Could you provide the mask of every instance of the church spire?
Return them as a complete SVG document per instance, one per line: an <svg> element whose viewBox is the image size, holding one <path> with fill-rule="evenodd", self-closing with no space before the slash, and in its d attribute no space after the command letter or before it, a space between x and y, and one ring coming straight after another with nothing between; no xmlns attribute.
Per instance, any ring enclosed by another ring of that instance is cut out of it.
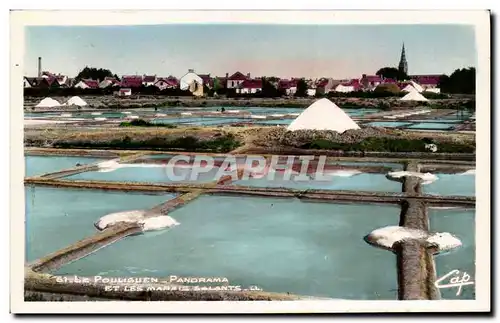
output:
<svg viewBox="0 0 500 323"><path fill-rule="evenodd" d="M408 64L406 60L405 52L405 48L404 43L403 43L401 55L400 61L398 67L398 68L400 72L405 72L403 73L408 74Z"/></svg>

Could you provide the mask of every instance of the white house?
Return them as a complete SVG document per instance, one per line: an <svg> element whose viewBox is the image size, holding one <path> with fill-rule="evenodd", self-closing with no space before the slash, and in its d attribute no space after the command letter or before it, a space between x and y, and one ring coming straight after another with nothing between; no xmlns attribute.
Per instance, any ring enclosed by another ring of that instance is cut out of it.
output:
<svg viewBox="0 0 500 323"><path fill-rule="evenodd" d="M150 76L144 75L143 78L142 82L143 86L147 87L148 86L152 86L157 82L157 78L156 75L152 76Z"/></svg>
<svg viewBox="0 0 500 323"><path fill-rule="evenodd" d="M338 84L334 89L335 93L336 92L346 93L355 91L354 86L347 86L343 84Z"/></svg>
<svg viewBox="0 0 500 323"><path fill-rule="evenodd" d="M261 79L257 79L255 80L247 80L241 83L237 89L236 90L237 93L244 94L251 94L256 93L260 91L262 91L262 81Z"/></svg>
<svg viewBox="0 0 500 323"><path fill-rule="evenodd" d="M176 88L176 84L170 80L165 78L158 78L156 82L154 84L158 89L162 90L170 88Z"/></svg>
<svg viewBox="0 0 500 323"><path fill-rule="evenodd" d="M180 78L180 89L183 90L188 90L193 82L195 82L198 84L203 84L203 80L200 76L195 73L193 69L189 69L187 74L186 74Z"/></svg>
<svg viewBox="0 0 500 323"><path fill-rule="evenodd" d="M118 91L114 93L115 95L120 96L131 96L132 92L133 91L129 88L123 88Z"/></svg>
<svg viewBox="0 0 500 323"><path fill-rule="evenodd" d="M243 82L250 79L250 74L247 74L247 76L244 75L240 72L236 72L231 76L227 78L227 83L226 87L229 89L234 88L238 89Z"/></svg>

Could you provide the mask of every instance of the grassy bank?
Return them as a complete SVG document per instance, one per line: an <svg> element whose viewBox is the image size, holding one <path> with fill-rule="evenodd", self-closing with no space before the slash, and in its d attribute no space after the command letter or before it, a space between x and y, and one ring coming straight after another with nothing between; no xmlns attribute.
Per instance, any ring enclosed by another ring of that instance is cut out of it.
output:
<svg viewBox="0 0 500 323"><path fill-rule="evenodd" d="M316 139L297 148L308 149L322 149L348 151L355 151L400 152L429 152L429 148L426 148L426 144L433 142L432 140L416 139L399 139L374 137L376 138L367 138L355 143L348 143L336 142L325 139ZM437 152L442 153L475 153L475 144L469 143L463 143L443 142L441 143L435 143L438 149Z"/></svg>

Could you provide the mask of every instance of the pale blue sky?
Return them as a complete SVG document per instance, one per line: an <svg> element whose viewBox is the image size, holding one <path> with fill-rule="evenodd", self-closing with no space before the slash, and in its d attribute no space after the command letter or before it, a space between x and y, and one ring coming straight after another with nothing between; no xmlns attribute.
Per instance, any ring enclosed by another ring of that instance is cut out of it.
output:
<svg viewBox="0 0 500 323"><path fill-rule="evenodd" d="M42 69L74 77L84 66L107 68L119 75L139 73L163 76L173 75L180 78L190 68L201 74L210 73L214 76L222 76L239 71L256 76L263 75L285 77L303 76L315 78L325 76L337 78L357 77L363 74L373 74L381 67L398 65L402 43L405 43L409 74L451 74L455 69L476 65L476 47L473 27L458 25L237 25L222 25L209 24L203 25L85 26L47 26L26 28L26 50L24 60L24 75L37 76L37 57L42 56Z"/></svg>

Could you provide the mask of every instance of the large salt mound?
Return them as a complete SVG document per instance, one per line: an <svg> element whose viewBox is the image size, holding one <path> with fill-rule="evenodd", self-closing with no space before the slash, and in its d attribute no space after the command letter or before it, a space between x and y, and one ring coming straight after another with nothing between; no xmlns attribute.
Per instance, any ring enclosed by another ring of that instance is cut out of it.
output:
<svg viewBox="0 0 500 323"><path fill-rule="evenodd" d="M400 100L411 101L428 101L428 99L426 98L421 94L417 91L410 91L409 93L400 99Z"/></svg>
<svg viewBox="0 0 500 323"><path fill-rule="evenodd" d="M35 107L54 107L61 106L61 105L58 101L53 99L49 97L47 97L40 101Z"/></svg>
<svg viewBox="0 0 500 323"><path fill-rule="evenodd" d="M417 177L421 179L422 180L422 184L425 185L429 184L437 180L438 178L437 176L431 173L409 172L411 171L395 171L393 172L389 172L386 176L388 179L397 181L401 181L406 177Z"/></svg>
<svg viewBox="0 0 500 323"><path fill-rule="evenodd" d="M77 96L73 96L64 104L67 105L71 105L82 106L86 106L87 104L84 100Z"/></svg>
<svg viewBox="0 0 500 323"><path fill-rule="evenodd" d="M291 131L300 130L328 130L335 131L339 133L342 133L350 129L361 129L344 111L331 101L325 98L323 98L313 103L303 112L288 126L287 130Z"/></svg>

